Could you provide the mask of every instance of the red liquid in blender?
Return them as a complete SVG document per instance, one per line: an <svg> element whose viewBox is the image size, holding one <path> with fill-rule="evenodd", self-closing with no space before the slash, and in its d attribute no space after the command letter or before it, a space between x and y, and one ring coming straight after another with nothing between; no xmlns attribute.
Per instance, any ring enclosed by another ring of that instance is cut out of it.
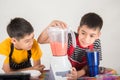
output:
<svg viewBox="0 0 120 80"><path fill-rule="evenodd" d="M67 53L67 43L54 42L52 42L50 43L51 47L53 56L65 56Z"/></svg>

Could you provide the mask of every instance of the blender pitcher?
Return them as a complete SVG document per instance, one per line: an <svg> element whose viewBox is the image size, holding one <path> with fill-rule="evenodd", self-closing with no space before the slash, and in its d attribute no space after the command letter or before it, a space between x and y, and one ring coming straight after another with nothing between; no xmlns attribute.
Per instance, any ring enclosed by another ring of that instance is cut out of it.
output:
<svg viewBox="0 0 120 80"><path fill-rule="evenodd" d="M52 55L53 55L51 60L50 67L50 80L66 80L67 76L66 78L66 73L67 75L70 71L72 67L70 61L68 60L67 51L68 35L69 32L72 36L73 41L72 39L73 43L74 41L74 47L76 42L75 40L75 36L72 34L74 34L71 30L67 28L68 29L63 29L59 27L49 27L48 30L48 35L50 39L50 46L52 51Z"/></svg>
<svg viewBox="0 0 120 80"><path fill-rule="evenodd" d="M57 27L49 27L48 31L48 35L50 39L50 44L53 56L65 56L67 53L67 48L68 38L68 34L69 32L72 36L73 45L76 46L76 44L74 32L73 33L70 29L66 28L68 29L64 29Z"/></svg>

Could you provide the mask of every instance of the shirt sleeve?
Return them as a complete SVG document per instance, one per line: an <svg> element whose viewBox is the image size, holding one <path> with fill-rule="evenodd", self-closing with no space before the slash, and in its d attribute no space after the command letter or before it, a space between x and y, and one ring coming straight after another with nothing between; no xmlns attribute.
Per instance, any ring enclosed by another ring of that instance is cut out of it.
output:
<svg viewBox="0 0 120 80"><path fill-rule="evenodd" d="M39 60L41 58L42 54L41 48L40 47L36 40L34 40L33 46L31 50L32 55L32 59L35 60Z"/></svg>
<svg viewBox="0 0 120 80"><path fill-rule="evenodd" d="M6 57L4 61L5 64L8 64L9 63L9 59L10 47L11 42L10 38L7 38L1 42L0 45L0 54L7 56Z"/></svg>
<svg viewBox="0 0 120 80"><path fill-rule="evenodd" d="M102 55L101 44L100 39L97 39L94 43L94 49L98 51L99 53L99 59L102 60Z"/></svg>

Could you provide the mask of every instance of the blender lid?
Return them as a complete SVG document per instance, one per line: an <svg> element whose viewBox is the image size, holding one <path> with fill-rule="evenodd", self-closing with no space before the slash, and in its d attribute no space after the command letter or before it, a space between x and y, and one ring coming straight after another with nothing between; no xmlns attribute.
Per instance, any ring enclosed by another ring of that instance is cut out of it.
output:
<svg viewBox="0 0 120 80"><path fill-rule="evenodd" d="M63 29L58 26L54 26L56 27L49 27L48 30L51 31L66 31L68 29Z"/></svg>

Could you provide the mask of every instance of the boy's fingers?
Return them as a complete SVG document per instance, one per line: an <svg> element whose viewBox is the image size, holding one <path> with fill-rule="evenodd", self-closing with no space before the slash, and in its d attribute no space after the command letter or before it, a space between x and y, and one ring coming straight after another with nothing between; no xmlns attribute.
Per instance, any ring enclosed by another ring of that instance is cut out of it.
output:
<svg viewBox="0 0 120 80"><path fill-rule="evenodd" d="M65 28L67 27L67 24L63 22L58 20L54 20L50 25L52 27L58 26L64 29Z"/></svg>
<svg viewBox="0 0 120 80"><path fill-rule="evenodd" d="M73 66L72 71L76 71L76 70Z"/></svg>
<svg viewBox="0 0 120 80"><path fill-rule="evenodd" d="M69 79L67 80L72 79L72 74L67 74L67 79Z"/></svg>
<svg viewBox="0 0 120 80"><path fill-rule="evenodd" d="M74 67L71 69L71 73L77 72L76 71L76 69Z"/></svg>

